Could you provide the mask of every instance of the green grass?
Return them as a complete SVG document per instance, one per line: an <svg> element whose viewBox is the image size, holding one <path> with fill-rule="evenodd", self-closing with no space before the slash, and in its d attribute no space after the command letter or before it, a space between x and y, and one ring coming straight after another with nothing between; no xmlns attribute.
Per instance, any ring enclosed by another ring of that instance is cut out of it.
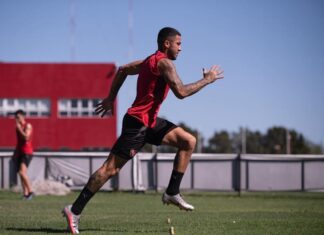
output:
<svg viewBox="0 0 324 235"><path fill-rule="evenodd" d="M174 226L176 235L247 234L324 234L324 193L244 193L240 198L236 194L226 193L203 193L185 194L185 199L194 205L196 210L192 212L181 211L173 206L162 206L160 199L161 195L155 193L135 194L131 193L99 192L91 201L83 212L80 227L80 234L100 234L123 235L140 234L165 235L169 234L169 225L166 218L171 218L171 226ZM66 234L66 221L61 215L61 210L65 205L74 201L79 193L72 193L67 196L39 196L30 201L21 201L21 195L6 191L0 191L0 234Z"/></svg>

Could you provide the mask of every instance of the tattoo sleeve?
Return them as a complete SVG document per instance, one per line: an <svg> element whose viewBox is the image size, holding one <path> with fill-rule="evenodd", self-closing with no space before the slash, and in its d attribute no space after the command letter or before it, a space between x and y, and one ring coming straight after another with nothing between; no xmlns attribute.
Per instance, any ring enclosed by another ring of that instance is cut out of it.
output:
<svg viewBox="0 0 324 235"><path fill-rule="evenodd" d="M177 98L182 99L189 96L193 95L209 83L204 79L201 79L195 82L188 84L183 84L177 73L174 65L170 60L166 59L164 59L159 62L161 74L169 85L171 89L176 96Z"/></svg>
<svg viewBox="0 0 324 235"><path fill-rule="evenodd" d="M87 185L86 185L88 189L92 192L97 192L103 185L107 180L107 178L103 177L98 171L94 173L93 173L89 179Z"/></svg>

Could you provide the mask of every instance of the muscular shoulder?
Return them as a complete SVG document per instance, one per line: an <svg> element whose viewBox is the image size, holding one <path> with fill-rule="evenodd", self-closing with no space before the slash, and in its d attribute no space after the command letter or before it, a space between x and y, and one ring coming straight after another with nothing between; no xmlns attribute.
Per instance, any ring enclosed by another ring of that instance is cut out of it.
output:
<svg viewBox="0 0 324 235"><path fill-rule="evenodd" d="M164 58L158 61L158 67L159 71L161 74L172 71L175 71L175 67L173 63L170 59L166 58Z"/></svg>

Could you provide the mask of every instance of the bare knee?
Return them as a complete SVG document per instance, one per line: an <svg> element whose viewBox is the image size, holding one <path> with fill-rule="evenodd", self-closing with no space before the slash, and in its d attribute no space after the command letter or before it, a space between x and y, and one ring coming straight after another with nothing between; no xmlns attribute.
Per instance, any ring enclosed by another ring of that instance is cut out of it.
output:
<svg viewBox="0 0 324 235"><path fill-rule="evenodd" d="M193 151L195 148L196 144L196 140L195 136L194 136L190 134L183 140L182 144L182 148L185 150Z"/></svg>
<svg viewBox="0 0 324 235"><path fill-rule="evenodd" d="M191 150L194 150L196 146L196 144L197 140L196 142L196 137L192 135L191 135L188 141L188 145Z"/></svg>
<svg viewBox="0 0 324 235"><path fill-rule="evenodd" d="M26 174L27 173L23 170L21 168L18 172L19 176L25 176Z"/></svg>

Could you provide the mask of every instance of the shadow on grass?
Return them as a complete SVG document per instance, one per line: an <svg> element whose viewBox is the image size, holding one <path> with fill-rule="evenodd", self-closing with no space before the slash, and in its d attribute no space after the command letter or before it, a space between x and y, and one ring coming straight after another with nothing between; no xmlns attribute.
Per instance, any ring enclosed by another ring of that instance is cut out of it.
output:
<svg viewBox="0 0 324 235"><path fill-rule="evenodd" d="M11 231L23 232L30 233L68 233L70 232L66 230L68 229L63 229L43 228L14 228L8 227L10 228L6 228L6 230ZM131 232L126 229L99 229L93 229L89 228L91 229L80 229L80 232L91 232L89 231L98 232L119 232L127 233ZM145 230L136 230L132 232L135 233L151 233L149 234L160 232L166 232L166 231L162 229L158 230L147 230L143 229Z"/></svg>
<svg viewBox="0 0 324 235"><path fill-rule="evenodd" d="M66 229L62 229L46 228L14 228L8 227L10 228L6 228L6 230L11 231L23 232L38 233L68 233L70 232ZM97 232L104 231L101 229L81 229L80 232L92 231Z"/></svg>

